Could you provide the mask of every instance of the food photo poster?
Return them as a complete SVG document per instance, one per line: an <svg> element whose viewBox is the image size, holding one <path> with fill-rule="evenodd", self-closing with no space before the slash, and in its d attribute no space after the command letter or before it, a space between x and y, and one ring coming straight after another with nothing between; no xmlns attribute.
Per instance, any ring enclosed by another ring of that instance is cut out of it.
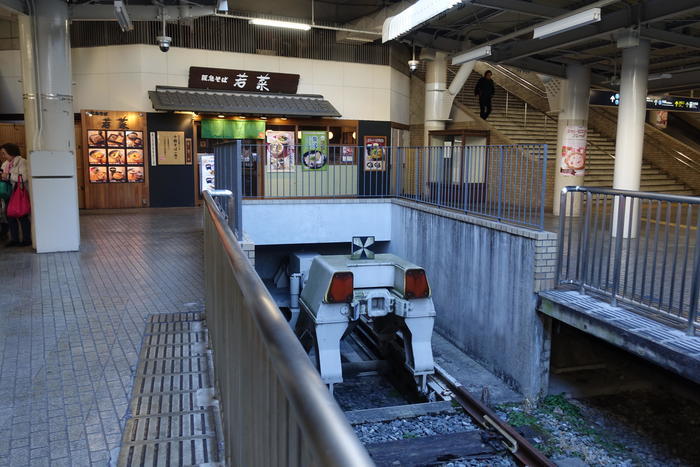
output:
<svg viewBox="0 0 700 467"><path fill-rule="evenodd" d="M302 167L304 171L328 171L328 135L326 131L302 131L301 138L301 157Z"/></svg>

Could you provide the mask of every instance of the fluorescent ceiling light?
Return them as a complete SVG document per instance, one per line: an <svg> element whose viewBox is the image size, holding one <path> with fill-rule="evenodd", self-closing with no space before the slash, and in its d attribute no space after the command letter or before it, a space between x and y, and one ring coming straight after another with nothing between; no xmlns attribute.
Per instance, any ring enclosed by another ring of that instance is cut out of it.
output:
<svg viewBox="0 0 700 467"><path fill-rule="evenodd" d="M266 19L251 19L250 24L262 26L268 26L285 28L302 30L307 31L311 29L311 26L307 24L290 22Z"/></svg>
<svg viewBox="0 0 700 467"><path fill-rule="evenodd" d="M492 55L491 46L484 46L474 49L470 50L459 55L458 55L452 59L452 65L457 65L462 64L467 62L481 59Z"/></svg>
<svg viewBox="0 0 700 467"><path fill-rule="evenodd" d="M217 6L216 8L217 12L226 13L227 13L229 9L228 6L228 1L226 0L218 0L217 2Z"/></svg>
<svg viewBox="0 0 700 467"><path fill-rule="evenodd" d="M601 20L601 8L593 8L588 10L554 21L534 29L533 36L534 39L545 38L587 25Z"/></svg>
<svg viewBox="0 0 700 467"><path fill-rule="evenodd" d="M129 31L133 30L133 25L129 17L126 9L124 5L122 0L114 0L115 16L120 27L123 32Z"/></svg>
<svg viewBox="0 0 700 467"><path fill-rule="evenodd" d="M382 42L384 43L394 39L408 32L412 29L428 21L438 15L462 3L462 0L419 0L398 14L388 18L384 21L382 31Z"/></svg>

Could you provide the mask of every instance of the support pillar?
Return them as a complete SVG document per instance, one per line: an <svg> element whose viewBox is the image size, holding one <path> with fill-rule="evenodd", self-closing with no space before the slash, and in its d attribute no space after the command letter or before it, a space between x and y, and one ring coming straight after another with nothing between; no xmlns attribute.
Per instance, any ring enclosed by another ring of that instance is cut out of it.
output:
<svg viewBox="0 0 700 467"><path fill-rule="evenodd" d="M430 141L430 131L437 131L445 129L444 102L447 92L447 58L445 53L441 52L435 52L434 59L427 61L426 78L425 114L424 135L424 146L428 147L432 145Z"/></svg>
<svg viewBox="0 0 700 467"><path fill-rule="evenodd" d="M638 191L640 187L644 137L650 43L645 40L640 40L637 46L624 49L620 89L620 102L618 114L613 188L617 189ZM629 221L636 218L638 214L638 205L628 202L625 211L625 219L624 232L625 236L636 237L636 222L629 228ZM617 219L617 210L614 217Z"/></svg>
<svg viewBox="0 0 700 467"><path fill-rule="evenodd" d="M71 55L68 26L69 16L68 4L61 0L34 0L31 16L19 15L20 51L21 57L26 138L30 172L30 193L32 205L32 230L36 252L74 251L78 249L80 243L77 191L76 158L72 90Z"/></svg>
<svg viewBox="0 0 700 467"><path fill-rule="evenodd" d="M641 40L638 46L624 49L620 89L620 103L618 112L613 189L638 190L640 186L645 122L649 56L650 45L648 41Z"/></svg>
<svg viewBox="0 0 700 467"><path fill-rule="evenodd" d="M560 215L560 194L563 187L573 185L583 185L585 166L575 165L577 161L583 160L584 165L586 153L589 103L590 85L590 71L587 67L577 64L567 65L567 79L563 84L561 95L561 110L558 120L557 153L555 160L554 194L553 199L553 215ZM566 215L571 216L579 216L581 208L580 199L576 198L572 210L567 206Z"/></svg>

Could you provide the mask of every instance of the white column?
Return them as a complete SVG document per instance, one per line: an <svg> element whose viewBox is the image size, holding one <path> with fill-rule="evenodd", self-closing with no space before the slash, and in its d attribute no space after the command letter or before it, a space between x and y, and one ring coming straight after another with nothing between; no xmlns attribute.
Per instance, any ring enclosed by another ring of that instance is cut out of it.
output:
<svg viewBox="0 0 700 467"><path fill-rule="evenodd" d="M640 185L645 123L649 56L650 45L648 41L641 40L638 46L624 49L620 89L620 103L618 112L613 189L639 190Z"/></svg>
<svg viewBox="0 0 700 467"><path fill-rule="evenodd" d="M446 54L442 52L436 52L434 59L427 61L426 78L425 112L424 135L424 146L431 146L429 135L430 131L437 131L445 129L444 106L445 95L447 91L447 61Z"/></svg>
<svg viewBox="0 0 700 467"><path fill-rule="evenodd" d="M623 49L623 61L621 73L620 96L620 102L618 114L613 188L617 189L638 191L640 187L644 137L650 43L641 39L638 46ZM625 207L625 216L624 232L625 236L636 237L636 222L632 222L632 229L629 228L629 221L636 218L638 214L638 205L629 203ZM617 208L613 217L617 220Z"/></svg>
<svg viewBox="0 0 700 467"><path fill-rule="evenodd" d="M582 169L570 167L580 158L571 158L572 149L568 149L564 151L563 147L586 147L587 136L590 84L590 71L587 67L577 64L567 65L567 80L562 83L563 87L560 95L561 101L561 110L558 120L558 131L556 152L554 157L555 167L553 210L553 215L560 215L560 194L563 187L570 186L583 185L585 167ZM566 214L570 216L580 216L580 201L576 199L572 210L568 205Z"/></svg>
<svg viewBox="0 0 700 467"><path fill-rule="evenodd" d="M30 188L34 245L38 252L68 251L77 250L80 242L78 213L74 125L72 97L71 53L68 28L69 14L67 3L61 0L34 0L32 16L19 16L20 48L24 94L26 138L31 171Z"/></svg>

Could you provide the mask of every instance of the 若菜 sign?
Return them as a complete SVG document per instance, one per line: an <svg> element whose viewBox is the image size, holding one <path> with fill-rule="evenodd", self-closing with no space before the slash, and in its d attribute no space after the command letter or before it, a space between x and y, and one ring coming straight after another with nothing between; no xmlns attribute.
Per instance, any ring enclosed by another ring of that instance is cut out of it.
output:
<svg viewBox="0 0 700 467"><path fill-rule="evenodd" d="M87 128L86 132L88 163L88 178L90 183L143 183L145 179L144 168L144 138L143 117L131 118L130 113L102 112L85 112Z"/></svg>
<svg viewBox="0 0 700 467"><path fill-rule="evenodd" d="M668 96L654 96L650 95L646 97L646 106L647 110L661 110L691 112L700 112L700 99L684 97ZM621 99L620 92L612 92L596 90L591 90L589 101L590 105L599 106L606 106L619 107Z"/></svg>
<svg viewBox="0 0 700 467"><path fill-rule="evenodd" d="M267 93L276 93L295 94L297 91L300 75L296 74L278 73L243 70L226 69L203 67L190 67L188 87L192 88Z"/></svg>
<svg viewBox="0 0 700 467"><path fill-rule="evenodd" d="M384 136L364 136L364 163L363 161L364 171L384 171L386 168L386 152L387 138Z"/></svg>

